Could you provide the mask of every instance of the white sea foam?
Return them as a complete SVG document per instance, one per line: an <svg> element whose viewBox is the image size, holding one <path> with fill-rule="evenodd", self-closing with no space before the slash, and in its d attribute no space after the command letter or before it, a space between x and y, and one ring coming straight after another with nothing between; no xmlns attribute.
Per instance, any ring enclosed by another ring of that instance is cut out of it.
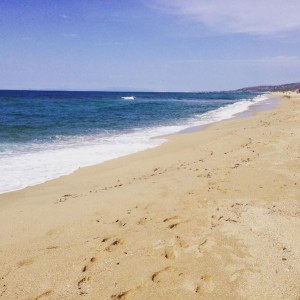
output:
<svg viewBox="0 0 300 300"><path fill-rule="evenodd" d="M152 138L178 132L191 127L204 125L231 118L238 113L246 111L251 105L269 99L264 95L256 97L252 100L243 100L194 117L179 124L170 126L161 126L143 129L136 129L132 132L122 134L79 136L61 140L60 142L45 144L32 144L25 147L20 151L16 152L8 150L0 155L0 173L2 176L0 183L0 193L16 190L29 186L44 182L73 172L81 167L92 165L140 151L149 148L155 147L167 140L163 138Z"/></svg>
<svg viewBox="0 0 300 300"><path fill-rule="evenodd" d="M240 113L244 112L248 110L250 106L260 102L265 101L268 99L268 95L260 95L250 100L242 100L217 109L203 114L198 116L199 118L199 124L197 125L203 125L212 123L232 118L236 115Z"/></svg>
<svg viewBox="0 0 300 300"><path fill-rule="evenodd" d="M125 96L123 97L122 98L122 99L127 100L133 100L136 98L133 96Z"/></svg>

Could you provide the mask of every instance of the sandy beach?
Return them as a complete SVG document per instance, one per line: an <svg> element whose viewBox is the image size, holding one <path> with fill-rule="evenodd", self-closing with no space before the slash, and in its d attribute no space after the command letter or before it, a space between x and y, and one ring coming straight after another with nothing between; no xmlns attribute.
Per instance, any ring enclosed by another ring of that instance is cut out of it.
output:
<svg viewBox="0 0 300 300"><path fill-rule="evenodd" d="M227 299L300 299L300 96L294 93L278 94L271 95L282 99L275 108L246 117L216 123L196 132L170 136L169 141L158 147L94 166L81 169L70 175L18 191L0 195L0 299Z"/></svg>

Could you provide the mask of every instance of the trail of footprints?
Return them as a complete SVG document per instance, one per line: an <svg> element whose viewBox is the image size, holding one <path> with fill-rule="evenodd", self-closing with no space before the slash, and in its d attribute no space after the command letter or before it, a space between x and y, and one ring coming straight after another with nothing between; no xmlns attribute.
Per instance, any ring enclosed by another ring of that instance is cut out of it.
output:
<svg viewBox="0 0 300 300"><path fill-rule="evenodd" d="M88 192L91 193L97 193L103 191L107 191L112 189L124 187L122 186L127 185L133 184L136 181L140 181L149 179L154 176L158 176L166 173L173 170L179 170L181 169L196 172L203 171L196 177L205 178L211 178L213 173L215 175L218 169L212 169L210 170L206 168L200 167L209 157L214 155L214 152L207 150L208 153L205 158L202 158L195 161L189 162L185 162L179 161L175 164L165 168L156 167L149 173L139 177L134 177L123 183L118 179L114 184L103 187L96 187ZM75 194L65 194L55 201L54 203L57 204L65 202L70 199L75 198L86 196L86 194L77 195ZM239 162L234 163L230 168L232 169L236 169L245 164L249 164L253 159L258 156L257 152L254 157L247 157L243 159ZM240 144L240 148L244 148L254 153L255 152L251 147L253 143L250 137L247 142L241 145ZM213 189L217 189L223 191L218 187L210 186L208 190ZM223 152L224 156L230 152ZM195 168L193 167L195 164L200 166Z"/></svg>
<svg viewBox="0 0 300 300"><path fill-rule="evenodd" d="M188 249L196 245L192 245L183 238L175 233L174 237L168 245L164 246L163 255L168 260L173 260L180 256L181 250L179 249ZM84 275L78 282L77 284L79 295L85 295L89 293L89 283L92 277L87 274L92 268L97 261L96 256L92 256L81 270ZM124 239L111 236L102 239L100 243L104 244L102 250L109 253L115 251L124 245ZM173 232L179 225L192 221L190 220L186 220L177 215L173 215L162 220L162 225ZM168 266L154 273L150 276L151 282L156 284L161 282L166 274L170 272L176 272L177 268L174 266ZM112 295L110 299L127 299L131 295L140 289L145 287L145 283L133 289L117 294ZM217 243L207 238L199 244L197 249L201 254L211 249ZM125 227L129 222L128 218L114 220L114 223L118 224L121 227ZM153 220L146 217L143 217L136 221L138 225L144 225L149 220ZM203 286L200 285L195 288L195 293L199 293L203 290ZM178 272L178 276L182 276L182 273ZM123 253L127 255L127 252Z"/></svg>
<svg viewBox="0 0 300 300"><path fill-rule="evenodd" d="M155 272L150 276L151 282L147 284L145 283L137 287L124 292L120 292L119 294L115 294L111 296L111 300L120 299L130 299L130 296L137 292L139 290L146 287L150 284L159 284L166 280L171 276L180 277L184 275L175 265L169 265ZM179 251L175 250L178 248L188 248L193 246L184 239L178 235L175 235L174 240L170 243L174 245L165 246L164 251L164 257L169 260L176 259L179 255ZM214 285L209 275L202 275L200 281L196 284L194 289L194 293L199 293L210 292L214 289ZM170 217L163 219L162 223L167 225L167 228L172 229L178 225L189 221L179 221L181 218L178 216L170 216ZM207 239L198 246L198 251L202 252L210 250L216 243L208 239Z"/></svg>
<svg viewBox="0 0 300 300"><path fill-rule="evenodd" d="M186 251L190 249L195 250L195 240L192 244L184 238L177 234L177 228L183 224L192 221L176 215L172 215L161 220L161 226L175 233L171 241L163 246L163 255L166 260L176 262L176 259ZM211 216L211 230L223 223L220 222L227 222L234 223L239 222L239 217L248 204L234 203L228 207L222 209L223 214L219 208L216 208L216 214ZM81 268L81 276L77 283L78 294L82 296L89 294L92 277L91 271L98 262L97 254L90 257ZM108 236L101 239L100 250L109 253L116 251L121 251L126 255L127 253L124 248L125 241L121 238L116 236ZM182 273L174 266L170 265L155 272L151 275L149 275L149 282L153 284L159 284L167 277L166 274L171 272L178 276L182 276ZM198 253L204 253L209 251L216 246L216 242L208 236L202 239L196 247ZM133 289L112 295L110 299L124 299L128 298L139 290L146 287L146 284L142 284ZM206 289L212 289L213 284L204 276L202 279L204 283L200 283L195 289L195 293L202 293ZM124 227L129 224L131 220L127 218L117 219L114 222L117 226ZM149 216L133 220L139 225L143 225L152 220Z"/></svg>
<svg viewBox="0 0 300 300"><path fill-rule="evenodd" d="M176 262L176 259L184 253L198 252L202 255L209 251L214 247L216 247L216 243L208 233L207 237L202 237L202 240L198 239L198 245L195 245L196 241L191 242L177 234L177 228L183 224L192 221L176 215L172 215L161 220L161 226L175 233L173 237L168 243L164 242L162 254L166 260ZM111 295L111 299L127 299L139 290L150 284L158 284L168 278L167 273L173 272L172 276L182 276L182 273L173 265L169 265L149 275L149 282L138 286L135 288L115 294ZM228 207L222 209L223 214L219 208L216 208L216 214L211 216L211 230L222 224L222 222L228 222L232 223L239 222L239 217L248 204L234 203ZM88 259L81 270L82 276L77 283L77 286L79 295L89 295L90 283L92 279L90 272L97 262L97 254ZM101 251L105 251L108 254L115 251L121 251L126 255L127 253L124 248L125 241L121 238L114 236L103 237L101 241ZM213 289L213 282L204 274L201 278L202 282L197 285L194 290L195 293L202 293ZM116 219L114 222L117 226L124 227L130 223L133 219L124 218L122 219ZM144 225L152 219L149 216L140 218L133 221L139 225Z"/></svg>
<svg viewBox="0 0 300 300"><path fill-rule="evenodd" d="M120 188L125 185L129 185L134 183L136 181L140 181L149 179L155 176L161 175L168 172L169 171L189 168L190 171L199 171L199 168L194 169L190 167L196 164L203 163L208 156L214 155L213 154L212 150L210 153L206 158L197 160L192 162L183 162L179 161L178 163L166 168L159 168L157 167L152 170L152 172L142 176L138 177L134 177L126 182L122 183L118 178L117 182L111 185L106 186L102 187L98 187L98 186L93 189L89 190L89 193L97 193L102 191L106 191L117 188ZM75 198L87 196L87 194L79 194L81 195L73 194L64 194L58 199L54 202L54 204L58 204L63 203L73 198Z"/></svg>
<svg viewBox="0 0 300 300"><path fill-rule="evenodd" d="M89 271L92 269L97 262L97 258L96 255L88 259L88 260L84 265L81 270L82 276L77 283L77 287L79 295L83 296L89 294L90 282L92 278ZM114 252L112 251L122 250L125 255L128 253L121 248L124 244L124 240L120 238L112 236L108 236L101 240L102 248L101 246L102 251L109 253ZM187 222L190 220L181 221L181 218L178 216L172 216L162 220L162 224L168 228L168 229L173 230L178 226L183 223ZM172 266L168 266L163 269L156 272L151 275L151 281L154 283L159 283L162 278L164 273L170 272L176 270L176 268ZM143 287L145 285L141 285L131 290L112 295L110 299L126 299L127 297ZM172 246L167 246L164 251L164 255L166 259L175 259L178 255L177 250ZM122 227L126 226L130 219L125 218L123 219L118 219L113 222L117 224ZM175 243L179 247L184 247L185 245L184 241L177 235L175 238ZM149 219L146 217L138 219L137 224L144 224Z"/></svg>
<svg viewBox="0 0 300 300"><path fill-rule="evenodd" d="M81 273L85 275L77 282L77 288L80 296L81 295L85 295L89 293L89 281L91 280L91 276L87 275L96 263L97 262L97 258L98 257L94 256L89 259L87 263L82 267L81 272ZM110 252L116 251L119 247L120 248L124 243L123 239L111 237L107 237L102 239L101 244L104 244L104 248L102 248L103 251ZM127 254L127 251L123 253Z"/></svg>
<svg viewBox="0 0 300 300"><path fill-rule="evenodd" d="M177 215L172 215L161 220L161 226L175 233L173 237L168 243L164 242L163 249L163 255L167 261L172 261L175 263L177 258L181 256L184 252L191 250L196 250L202 254L210 252L212 248L217 246L216 242L211 238L209 234L206 237L199 241L195 249L195 241L192 242L179 235L176 230L180 225L191 221L183 218ZM135 293L151 284L159 284L166 280L170 274L179 278L184 275L175 265L169 265L149 275L149 282L144 283L132 289L111 295L111 300L120 299L129 299ZM216 208L216 213L211 216L211 230L225 222L229 222L233 224L239 221L242 212L247 208L248 204L240 203L236 202L226 207L221 208ZM91 270L96 266L98 259L97 254L90 257L81 268L81 276L77 283L78 294L82 296L90 294L90 286L92 278ZM123 254L128 255L124 248L125 242L122 238L115 236L107 236L101 239L100 250L109 253L116 251L122 251ZM209 275L201 275L201 281L195 286L194 293L200 293L213 291L214 285ZM117 226L124 227L131 221L127 218L114 220ZM148 217L143 217L133 221L142 226L153 219ZM38 299L48 295L49 290L35 298Z"/></svg>
<svg viewBox="0 0 300 300"><path fill-rule="evenodd" d="M223 210L223 214L217 206L216 211L216 213L211 215L211 224L210 228L211 230L221 225L225 222L232 223L238 223L240 222L241 214L246 210L249 205L248 203L239 203L237 202L232 204L228 207L224 209Z"/></svg>

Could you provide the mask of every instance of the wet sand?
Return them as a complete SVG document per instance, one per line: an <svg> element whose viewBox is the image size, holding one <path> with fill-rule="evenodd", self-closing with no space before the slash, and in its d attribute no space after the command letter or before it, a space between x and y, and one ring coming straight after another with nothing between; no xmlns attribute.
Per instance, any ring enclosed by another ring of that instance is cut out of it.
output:
<svg viewBox="0 0 300 300"><path fill-rule="evenodd" d="M0 195L0 299L241 299L299 299L300 293L300 121L300 96L295 94L284 95L279 93L272 96L283 97L277 107L248 117L225 121L207 126L204 130L170 137L168 142L159 147L91 167L84 168L70 175L19 191Z"/></svg>

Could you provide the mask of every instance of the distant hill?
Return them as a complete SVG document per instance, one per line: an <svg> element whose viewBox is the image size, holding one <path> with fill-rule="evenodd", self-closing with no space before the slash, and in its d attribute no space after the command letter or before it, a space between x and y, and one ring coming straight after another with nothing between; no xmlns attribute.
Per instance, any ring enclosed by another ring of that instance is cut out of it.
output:
<svg viewBox="0 0 300 300"><path fill-rule="evenodd" d="M294 83L278 85L271 85L257 86L244 88L236 90L234 91L237 92L266 92L271 91L269 92L282 91L293 91L300 88L300 82L298 83Z"/></svg>

